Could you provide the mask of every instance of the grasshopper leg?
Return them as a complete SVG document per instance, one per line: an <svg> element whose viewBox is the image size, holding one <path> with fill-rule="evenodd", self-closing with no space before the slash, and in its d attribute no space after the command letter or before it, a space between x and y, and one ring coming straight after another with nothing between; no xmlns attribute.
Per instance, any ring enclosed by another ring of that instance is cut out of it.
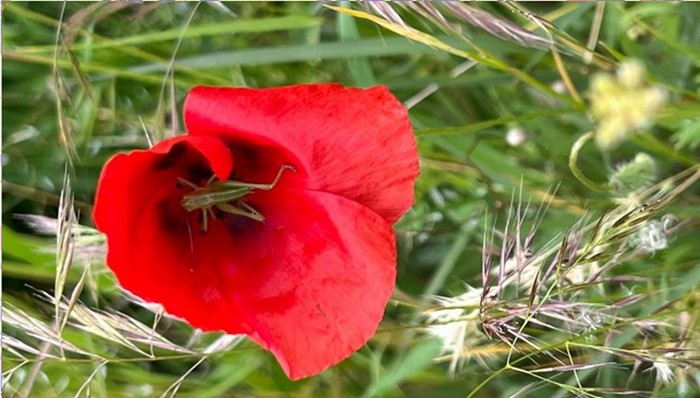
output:
<svg viewBox="0 0 700 398"><path fill-rule="evenodd" d="M198 186L191 182L183 178L179 177L177 177L177 179L180 184L189 188L192 190L195 190L199 188Z"/></svg>
<svg viewBox="0 0 700 398"><path fill-rule="evenodd" d="M207 212L206 211L202 211L202 226L201 228L202 232L207 232L208 226Z"/></svg>
<svg viewBox="0 0 700 398"><path fill-rule="evenodd" d="M260 222L264 221L265 217L256 210L243 202L237 202L236 205L231 204L227 203L220 203L215 206L222 211L226 212L231 214L244 216Z"/></svg>

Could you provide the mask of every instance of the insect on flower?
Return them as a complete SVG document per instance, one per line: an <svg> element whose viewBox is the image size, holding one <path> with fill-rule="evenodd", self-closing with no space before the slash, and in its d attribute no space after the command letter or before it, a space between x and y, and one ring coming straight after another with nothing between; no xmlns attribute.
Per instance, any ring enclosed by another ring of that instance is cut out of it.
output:
<svg viewBox="0 0 700 398"><path fill-rule="evenodd" d="M146 301L161 304L165 310L201 330L243 334L273 354L290 379L306 378L342 361L365 344L376 331L395 285L397 250L393 224L412 206L419 166L416 142L406 108L383 86L361 89L332 84L310 84L261 89L198 86L191 90L185 99L183 117L188 134L167 138L146 149L116 154L103 168L98 184L93 215L96 227L108 237L107 264L123 287ZM191 222L199 223L205 233L191 234Z"/></svg>
<svg viewBox="0 0 700 398"><path fill-rule="evenodd" d="M227 213L247 217L260 222L264 221L265 217L251 206L246 203L242 198L253 190L260 190L269 191L276 186L285 170L297 171L291 165L282 165L273 181L268 184L260 184L248 183L232 180L217 180L215 173L204 186L199 186L178 176L177 181L193 191L184 195L181 201L183 208L189 212L197 210L202 210L202 231L206 232L208 228L208 216L216 220L214 208Z"/></svg>

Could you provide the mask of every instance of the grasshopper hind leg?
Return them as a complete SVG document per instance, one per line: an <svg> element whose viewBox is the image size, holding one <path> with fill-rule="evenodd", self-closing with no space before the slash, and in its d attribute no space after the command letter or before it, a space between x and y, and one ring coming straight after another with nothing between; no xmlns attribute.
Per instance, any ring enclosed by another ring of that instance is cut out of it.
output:
<svg viewBox="0 0 700 398"><path fill-rule="evenodd" d="M262 214L249 205L242 201L237 201L233 204L225 203L220 203L215 206L222 211L231 214L243 216L252 219L256 221L262 222L266 219Z"/></svg>

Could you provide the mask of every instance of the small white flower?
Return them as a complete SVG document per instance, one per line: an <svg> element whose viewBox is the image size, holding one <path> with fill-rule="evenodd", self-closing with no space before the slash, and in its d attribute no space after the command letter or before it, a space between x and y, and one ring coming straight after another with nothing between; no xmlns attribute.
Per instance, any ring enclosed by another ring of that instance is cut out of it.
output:
<svg viewBox="0 0 700 398"><path fill-rule="evenodd" d="M653 123L656 115L667 101L667 95L665 90L659 87L643 84L644 66L637 61L625 61L619 68L616 76L605 74L596 74L591 81L589 95L591 103L591 113L598 122L598 126L596 130L596 142L601 149L608 150L615 148L632 132L650 127Z"/></svg>

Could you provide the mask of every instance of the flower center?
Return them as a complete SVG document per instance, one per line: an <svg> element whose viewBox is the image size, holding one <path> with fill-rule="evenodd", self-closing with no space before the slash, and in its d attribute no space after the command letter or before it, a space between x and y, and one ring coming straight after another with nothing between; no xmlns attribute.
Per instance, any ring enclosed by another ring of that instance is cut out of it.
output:
<svg viewBox="0 0 700 398"><path fill-rule="evenodd" d="M178 176L178 183L191 189L191 192L186 193L181 200L181 204L186 211L190 212L198 210L202 210L202 231L206 232L208 228L208 218L217 219L214 209L231 214L243 216L261 222L266 218L250 205L245 202L244 197L254 190L261 190L268 191L276 186L285 170L297 171L291 165L282 165L273 181L268 184L260 184L248 183L232 180L218 180L216 175L212 175L205 185L199 186Z"/></svg>

